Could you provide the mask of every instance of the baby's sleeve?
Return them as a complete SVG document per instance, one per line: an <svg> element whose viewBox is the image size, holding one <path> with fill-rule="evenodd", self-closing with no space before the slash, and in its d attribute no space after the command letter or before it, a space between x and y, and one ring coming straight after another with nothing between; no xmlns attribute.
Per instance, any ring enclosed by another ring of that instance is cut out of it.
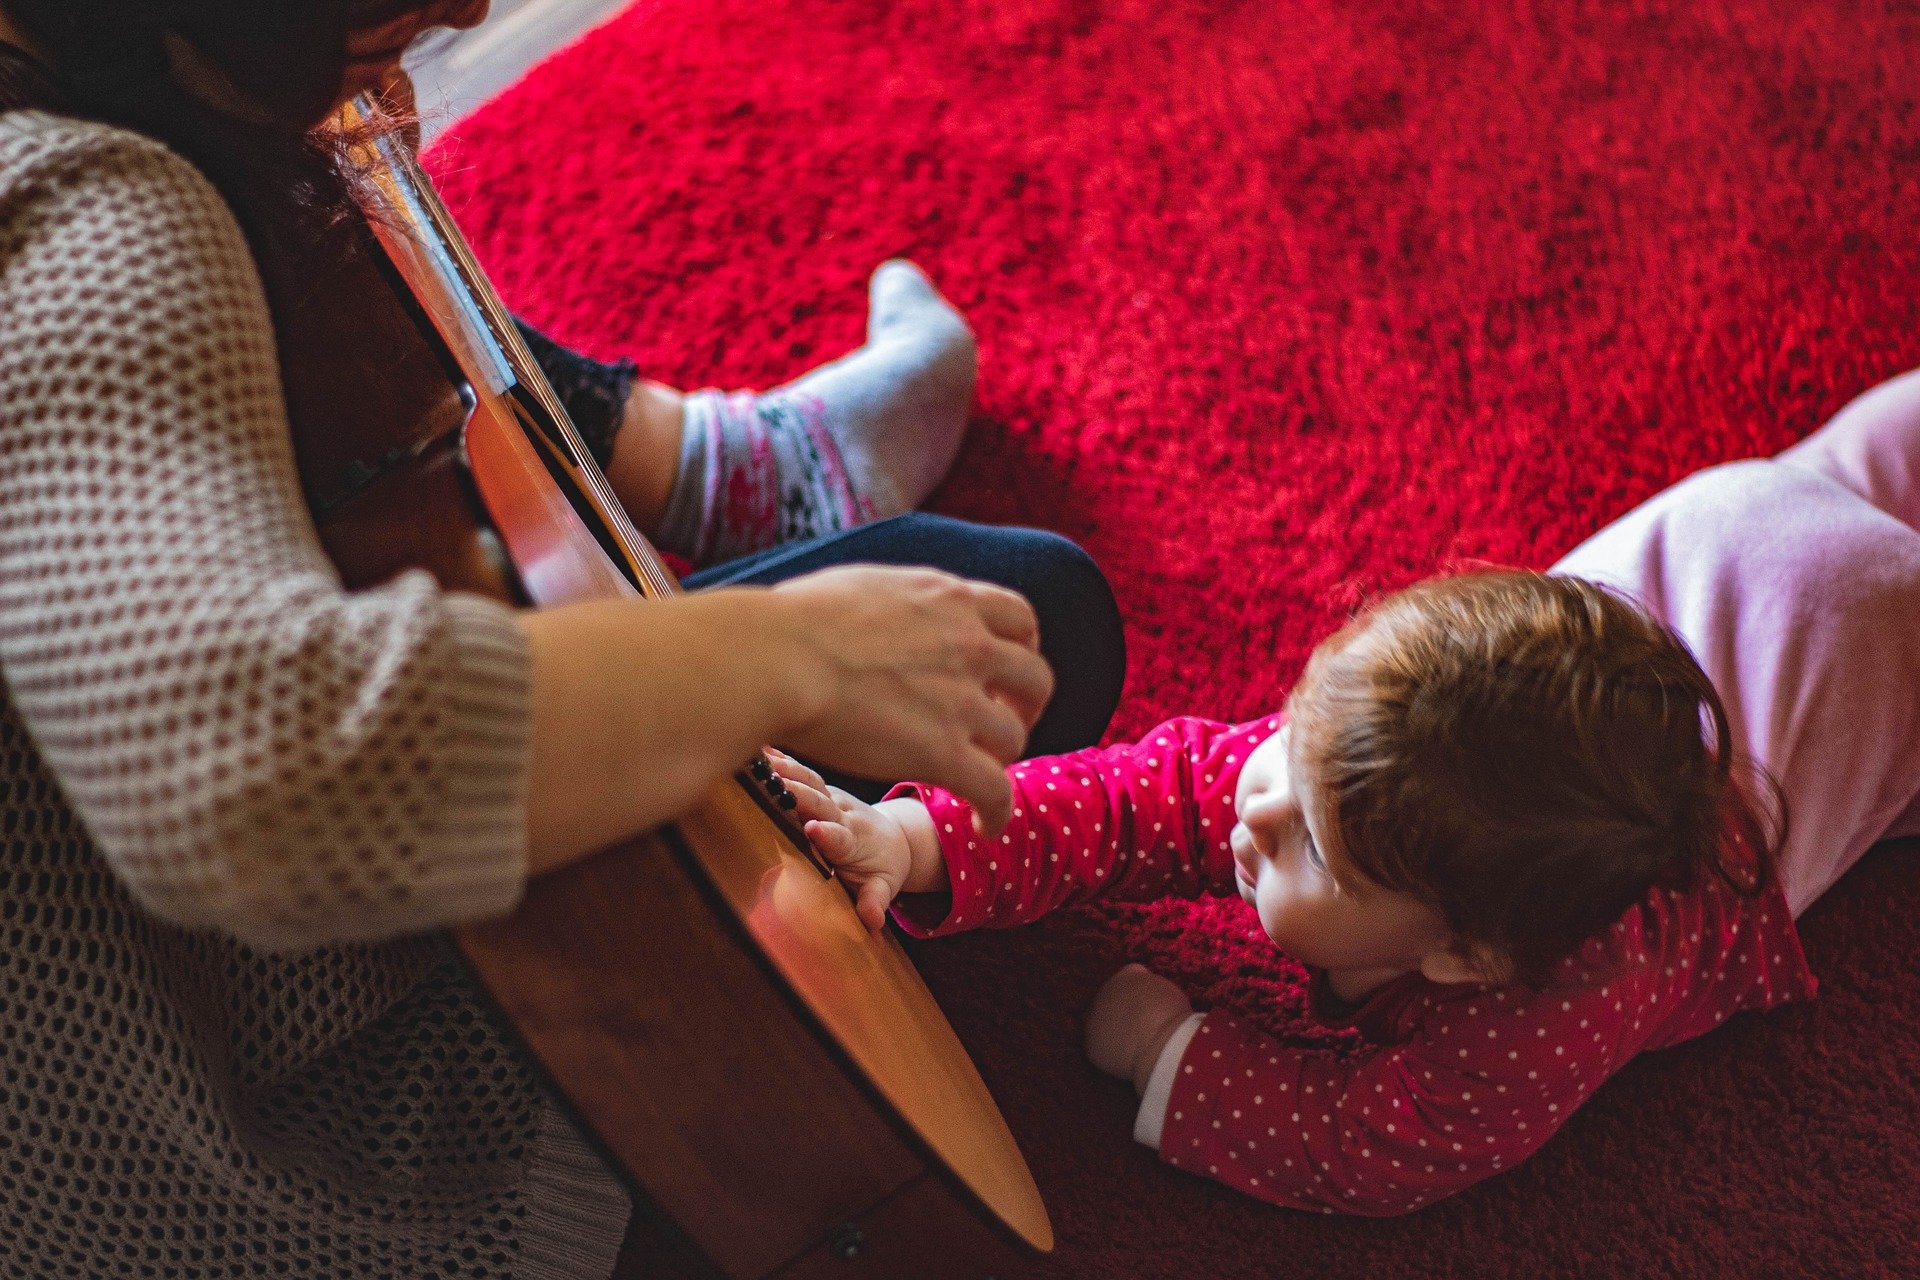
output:
<svg viewBox="0 0 1920 1280"><path fill-rule="evenodd" d="M320 547L297 481L269 311L248 247L226 205L195 169L156 143L107 128L27 114L9 122L0 158L9 179L0 189L0 663L10 702L110 868L148 910L175 924L221 930L262 948L299 948L389 936L507 912L526 882L525 792L529 744L529 653L512 611L491 601L446 592L417 570L374 590L347 593Z"/></svg>
<svg viewBox="0 0 1920 1280"><path fill-rule="evenodd" d="M1515 1165L1546 1141L1611 1071L1615 997L1594 992L1568 998L1475 988L1472 994L1437 997L1411 1040L1394 1046L1365 1045L1346 1052L1294 1048L1219 1010L1189 1019L1163 1053L1143 1098L1134 1134L1172 1164L1278 1205L1320 1212L1388 1216L1411 1212Z"/></svg>
<svg viewBox="0 0 1920 1280"><path fill-rule="evenodd" d="M1096 896L1130 900L1236 893L1228 836L1236 820L1232 800L1247 754L1279 726L1276 717L1236 726L1188 716L1165 722L1134 743L1018 762L1008 770L1014 791L1013 816L1003 835L987 838L974 831L971 807L952 793L924 784L902 784L889 797L914 796L928 808L946 861L950 893L899 898L893 915L910 934L929 936L980 927L1012 927Z"/></svg>

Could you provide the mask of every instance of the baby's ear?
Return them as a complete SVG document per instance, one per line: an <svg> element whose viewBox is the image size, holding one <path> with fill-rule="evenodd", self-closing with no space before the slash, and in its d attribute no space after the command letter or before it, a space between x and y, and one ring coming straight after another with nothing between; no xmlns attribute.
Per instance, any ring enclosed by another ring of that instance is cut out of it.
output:
<svg viewBox="0 0 1920 1280"><path fill-rule="evenodd" d="M1422 960L1420 968L1423 975L1431 981L1442 984L1504 984L1513 980L1513 969L1509 956L1486 944L1455 939L1446 946L1428 953Z"/></svg>

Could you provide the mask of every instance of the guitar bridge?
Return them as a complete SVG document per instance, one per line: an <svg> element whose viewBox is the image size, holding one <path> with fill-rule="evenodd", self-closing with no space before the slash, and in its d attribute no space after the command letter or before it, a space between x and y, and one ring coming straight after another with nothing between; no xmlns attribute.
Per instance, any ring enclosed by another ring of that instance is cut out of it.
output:
<svg viewBox="0 0 1920 1280"><path fill-rule="evenodd" d="M761 809L771 818L797 850L826 878L833 878L834 870L817 851L793 816L797 801L778 776L763 753L756 753L745 769L735 775Z"/></svg>

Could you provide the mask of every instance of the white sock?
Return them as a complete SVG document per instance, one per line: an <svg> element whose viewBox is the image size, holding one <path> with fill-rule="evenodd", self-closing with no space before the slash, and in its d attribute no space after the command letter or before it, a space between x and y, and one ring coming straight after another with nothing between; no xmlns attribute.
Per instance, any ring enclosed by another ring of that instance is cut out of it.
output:
<svg viewBox="0 0 1920 1280"><path fill-rule="evenodd" d="M975 384L975 344L965 322L915 266L898 260L885 263L872 275L867 345L767 394L704 390L687 396L679 472L658 532L661 546L700 566L902 513L918 506L946 474L958 449Z"/></svg>

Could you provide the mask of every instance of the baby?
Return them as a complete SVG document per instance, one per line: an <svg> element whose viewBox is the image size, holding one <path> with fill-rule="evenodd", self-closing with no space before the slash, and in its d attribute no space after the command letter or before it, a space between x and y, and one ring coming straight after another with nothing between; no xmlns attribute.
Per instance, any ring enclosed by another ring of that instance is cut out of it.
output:
<svg viewBox="0 0 1920 1280"><path fill-rule="evenodd" d="M1194 1014L1174 985L1132 965L1102 988L1088 1022L1088 1048L1096 1066L1132 1080L1144 1098L1135 1133L1171 1161L1286 1205L1367 1212L1408 1210L1523 1158L1631 1053L1694 1035L1739 1010L1811 991L1752 803L1730 769L1725 713L1707 677L1670 633L1621 599L1576 578L1496 572L1431 581L1385 600L1319 647L1281 716L1238 727L1190 718L1167 722L1136 743L1015 765L1016 813L1005 834L982 839L964 805L942 790L910 783L873 807L823 785L794 761L779 761L813 840L857 891L860 915L875 928L896 892L895 915L917 935L1019 923L1095 895L1133 899L1238 891L1278 947L1310 967L1321 1016L1357 1022L1378 1048L1347 1059L1281 1046L1228 1016Z"/></svg>
<svg viewBox="0 0 1920 1280"><path fill-rule="evenodd" d="M1775 459L1731 464L1695 476L1631 512L1546 573L1486 572L1434 579L1381 600L1319 646L1280 715L1244 725L1176 718L1136 742L1015 764L1015 813L1004 833L983 835L966 805L939 788L909 782L869 807L787 757L777 760L812 839L844 878L870 928L892 916L917 935L1016 925L1085 899L1239 893L1277 946L1309 967L1316 1015L1361 1031L1362 1048L1344 1054L1286 1046L1223 1012L1195 1013L1174 984L1130 965L1102 987L1088 1016L1087 1047L1096 1066L1133 1081L1142 1098L1134 1133L1170 1162L1281 1205L1332 1212L1391 1214L1413 1210L1524 1160L1635 1054L1693 1038L1735 1015L1814 993L1793 918L1879 838L1920 831L1920 683L1919 382L1913 374L1863 396L1814 437Z"/></svg>

